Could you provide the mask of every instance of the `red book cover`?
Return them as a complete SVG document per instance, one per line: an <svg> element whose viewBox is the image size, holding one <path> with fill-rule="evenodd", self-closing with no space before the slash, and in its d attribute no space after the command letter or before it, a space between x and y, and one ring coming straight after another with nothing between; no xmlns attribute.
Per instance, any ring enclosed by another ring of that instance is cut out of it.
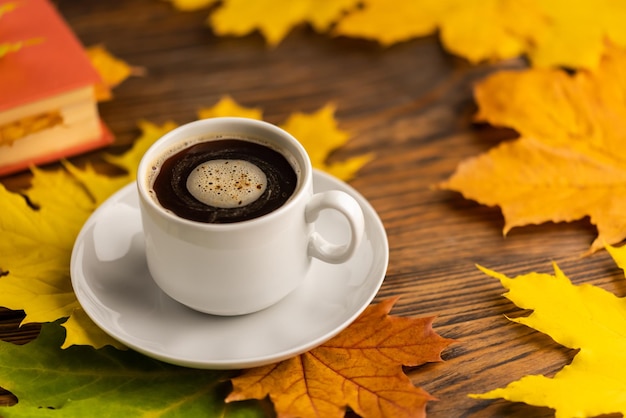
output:
<svg viewBox="0 0 626 418"><path fill-rule="evenodd" d="M24 43L25 45L19 49L0 56L0 113L21 106L99 83L100 76L92 65L82 45L54 6L47 0L0 0L0 8L7 3L15 6L0 17L0 44L9 44ZM31 164L37 164L51 161L112 143L113 137L105 127L98 138L86 138L82 145L73 144L69 149L62 149L61 145L52 155L37 156L24 162L14 161L9 169L0 167L0 174L26 167ZM7 153L4 148L0 146L0 153Z"/></svg>
<svg viewBox="0 0 626 418"><path fill-rule="evenodd" d="M0 4L13 3L15 8L0 17L0 43L15 43L29 41L29 45L23 47L18 51L9 53L0 58L0 112L4 110L59 94L78 88L99 83L101 78L93 67L80 43L53 6L46 0L0 0Z"/></svg>

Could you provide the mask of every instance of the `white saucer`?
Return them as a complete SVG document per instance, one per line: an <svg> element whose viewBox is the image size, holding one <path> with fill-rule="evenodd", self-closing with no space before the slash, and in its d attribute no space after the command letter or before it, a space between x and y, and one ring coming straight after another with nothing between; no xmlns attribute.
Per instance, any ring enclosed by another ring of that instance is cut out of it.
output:
<svg viewBox="0 0 626 418"><path fill-rule="evenodd" d="M305 352L323 343L347 327L368 306L381 286L388 265L388 243L383 225L372 206L351 187L337 179L319 171L314 172L314 188L316 192L334 189L343 190L355 197L362 207L366 222L366 235L355 256L348 263L332 265L316 260L309 274L301 286L276 305L257 313L235 317L219 317L196 312L172 300L157 287L147 270L136 186L131 184L117 192L92 214L79 234L72 253L71 266L72 285L80 303L92 320L107 333L132 349L166 362L189 367L215 369L238 369L273 363ZM343 242L347 240L348 228L342 216L331 211L323 211L315 227L332 241Z"/></svg>

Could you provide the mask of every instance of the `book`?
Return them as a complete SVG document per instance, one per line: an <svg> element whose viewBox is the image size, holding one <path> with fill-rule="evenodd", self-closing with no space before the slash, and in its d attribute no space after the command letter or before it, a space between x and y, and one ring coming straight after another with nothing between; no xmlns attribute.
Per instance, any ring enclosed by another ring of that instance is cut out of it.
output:
<svg viewBox="0 0 626 418"><path fill-rule="evenodd" d="M48 0L0 0L0 8L10 9L0 17L0 45L19 45L13 50L0 56L0 175L21 171L32 165L40 165L105 146L113 142L113 136L100 119L94 89L101 81L100 76L92 65L82 45L60 14Z"/></svg>

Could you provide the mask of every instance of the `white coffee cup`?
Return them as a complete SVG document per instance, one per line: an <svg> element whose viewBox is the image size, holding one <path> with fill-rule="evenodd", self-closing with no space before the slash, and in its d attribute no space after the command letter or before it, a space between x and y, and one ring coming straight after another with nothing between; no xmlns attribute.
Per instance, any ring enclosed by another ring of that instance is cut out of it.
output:
<svg viewBox="0 0 626 418"><path fill-rule="evenodd" d="M349 195L341 191L330 191L314 194L312 181L313 171L309 157L300 143L287 132L271 124L253 119L226 117L200 120L181 126L166 134L154 143L143 156L138 169L137 182L148 268L156 284L168 295L179 302L198 311L219 315L241 315L261 310L275 304L295 289L306 277L314 257L329 263L341 263L350 259L359 245L364 232L364 218L359 204ZM191 141L212 141L228 137L240 138L265 145L281 152L290 162L296 172L298 179L296 188L289 200L273 212L253 219L231 223L217 224L194 221L179 217L161 206L151 190L156 166L167 156ZM350 240L346 243L330 243L315 231L314 225L319 213L325 209L338 210L350 224Z"/></svg>

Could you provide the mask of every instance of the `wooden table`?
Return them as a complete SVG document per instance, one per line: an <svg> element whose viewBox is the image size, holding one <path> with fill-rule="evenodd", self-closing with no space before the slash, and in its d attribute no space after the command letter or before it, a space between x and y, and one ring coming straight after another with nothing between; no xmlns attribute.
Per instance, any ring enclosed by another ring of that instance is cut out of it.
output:
<svg viewBox="0 0 626 418"><path fill-rule="evenodd" d="M533 271L551 273L554 260L575 283L589 282L622 296L626 293L623 274L604 251L582 258L596 232L587 221L516 228L505 238L502 234L503 220L500 209L481 206L455 193L435 190L431 186L451 175L460 160L477 155L504 140L516 137L514 132L473 123L472 85L495 69L524 67L523 60L475 67L443 51L436 37L428 37L385 48L367 41L318 35L305 26L296 28L277 48L269 48L258 34L240 38L218 38L203 24L210 11L180 13L162 0L60 1L56 3L85 46L102 43L112 52L133 65L146 67L147 75L129 79L114 91L114 100L100 105L101 115L118 139L108 152L124 152L138 135L137 120L145 119L159 124L171 119L180 124L194 120L199 107L213 105L226 93L243 105L263 108L265 120L279 124L294 111L312 112L332 101L340 127L352 133L349 143L330 156L336 160L373 151L376 157L350 183L373 204L385 225L390 245L390 264L377 300L397 295L401 296L391 314L403 316L438 315L433 327L439 334L459 341L443 352L444 361L406 371L413 381L440 400L428 404L429 417L550 417L552 410L501 401L479 401L468 398L467 393L478 393L499 387L530 373L553 375L573 358L575 353L556 344L549 337L507 320L504 315L518 316L523 312L503 297L501 284L475 269L476 263L512 276ZM22 314L3 310L0 317L0 338L23 343L35 335L37 326L16 329ZM20 174L1 179L10 190L28 186L29 174ZM77 164L92 161L102 171L110 170L97 151L71 160ZM3 394L0 403L12 403L11 396Z"/></svg>

